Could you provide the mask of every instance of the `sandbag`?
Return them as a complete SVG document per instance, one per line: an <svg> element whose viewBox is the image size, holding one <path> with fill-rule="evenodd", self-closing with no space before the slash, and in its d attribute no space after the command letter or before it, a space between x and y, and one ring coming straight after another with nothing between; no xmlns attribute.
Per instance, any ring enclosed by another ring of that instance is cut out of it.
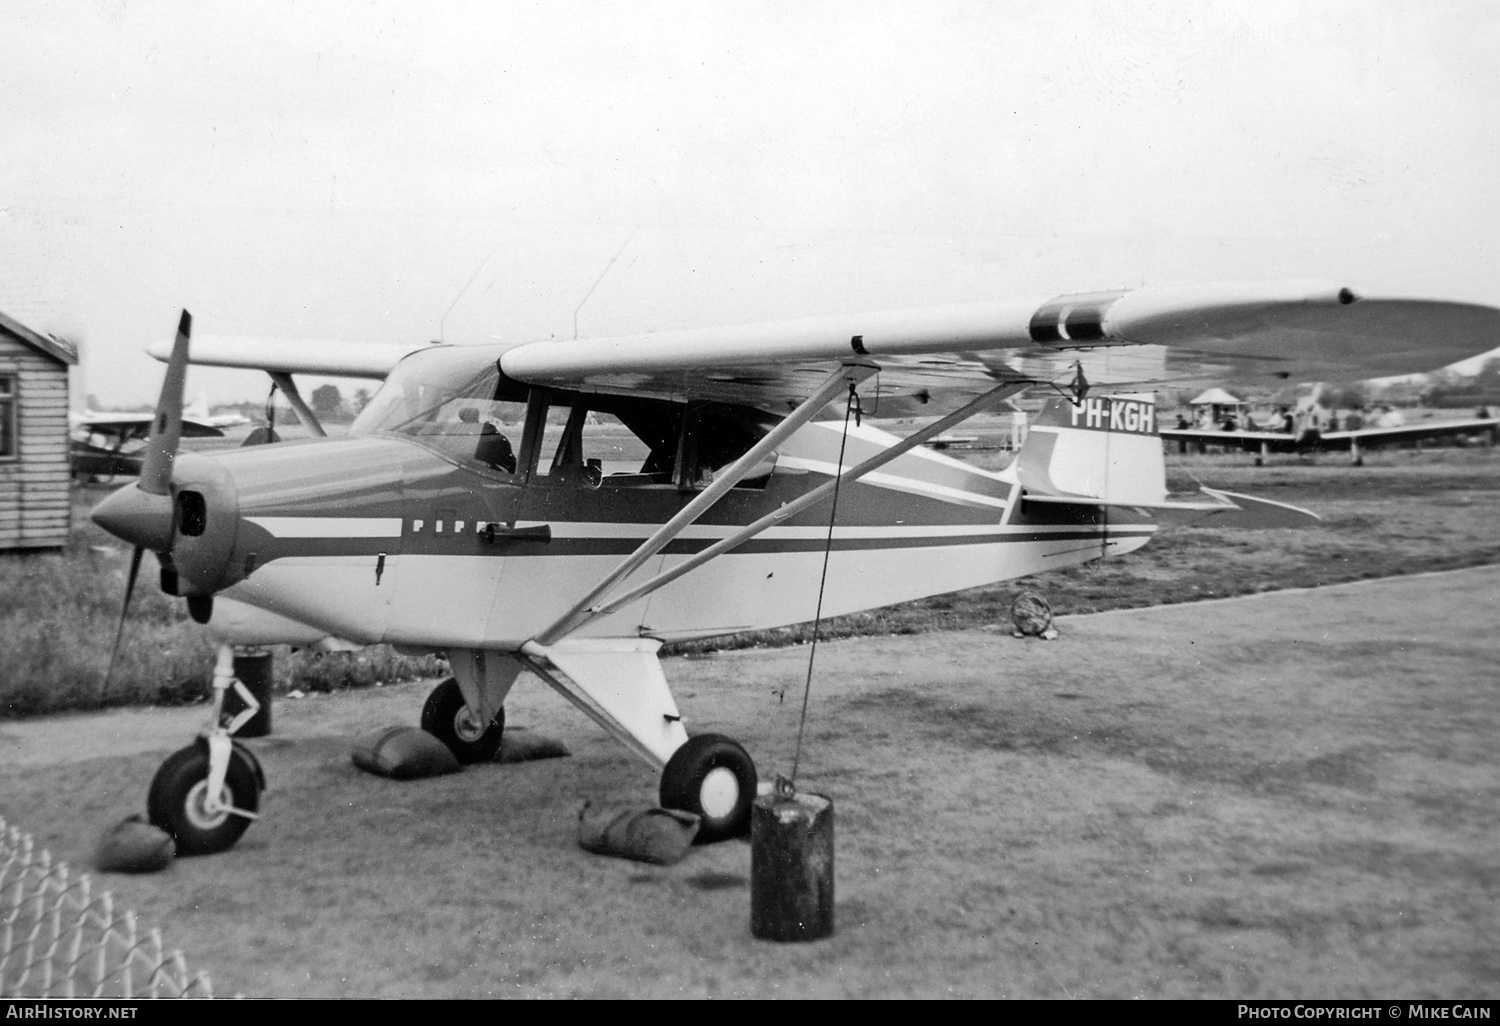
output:
<svg viewBox="0 0 1500 1026"><path fill-rule="evenodd" d="M608 806L597 808L586 802L579 813L578 844L586 851L661 865L672 865L680 861L691 847L702 820L698 815L685 811L639 806Z"/></svg>
<svg viewBox="0 0 1500 1026"><path fill-rule="evenodd" d="M449 748L434 736L414 726L395 726L362 738L356 744L352 752L352 762L360 769L382 776L399 780L415 779L457 772L462 768Z"/></svg>
<svg viewBox="0 0 1500 1026"><path fill-rule="evenodd" d="M1049 605L1041 596L1029 591L1024 591L1015 598L1011 608L1011 615L1014 628L1013 636L1018 637L1034 636L1050 640L1057 638L1058 633L1053 626L1052 612Z"/></svg>
<svg viewBox="0 0 1500 1026"><path fill-rule="evenodd" d="M155 872L167 868L175 856L175 844L171 835L146 821L140 815L133 815L104 831L96 848L94 859L94 867L102 872L136 873Z"/></svg>

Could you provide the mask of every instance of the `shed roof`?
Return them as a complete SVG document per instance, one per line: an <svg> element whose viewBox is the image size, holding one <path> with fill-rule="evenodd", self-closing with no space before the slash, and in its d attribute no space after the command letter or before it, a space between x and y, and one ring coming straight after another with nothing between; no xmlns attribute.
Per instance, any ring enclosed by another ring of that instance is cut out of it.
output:
<svg viewBox="0 0 1500 1026"><path fill-rule="evenodd" d="M0 332L10 335L64 365L74 365L79 361L76 347L69 343L50 336L41 335L0 311Z"/></svg>
<svg viewBox="0 0 1500 1026"><path fill-rule="evenodd" d="M1221 388L1216 387L1209 389L1190 401L1190 405L1244 405L1243 401Z"/></svg>

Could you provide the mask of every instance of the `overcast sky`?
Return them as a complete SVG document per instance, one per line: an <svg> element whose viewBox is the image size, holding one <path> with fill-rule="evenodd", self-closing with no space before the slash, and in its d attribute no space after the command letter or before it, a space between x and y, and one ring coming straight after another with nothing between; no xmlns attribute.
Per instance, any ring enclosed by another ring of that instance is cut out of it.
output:
<svg viewBox="0 0 1500 1026"><path fill-rule="evenodd" d="M154 401L162 371L142 347L171 333L179 307L192 309L200 333L390 341L564 338L582 336L1171 281L1316 276L1376 293L1499 302L1500 6L1489 2L939 3L482 2L358 3L6 2L0 9L7 51L0 69L0 309L37 328L84 339L86 389L108 405ZM188 387L218 400L265 397L264 374L194 369Z"/></svg>

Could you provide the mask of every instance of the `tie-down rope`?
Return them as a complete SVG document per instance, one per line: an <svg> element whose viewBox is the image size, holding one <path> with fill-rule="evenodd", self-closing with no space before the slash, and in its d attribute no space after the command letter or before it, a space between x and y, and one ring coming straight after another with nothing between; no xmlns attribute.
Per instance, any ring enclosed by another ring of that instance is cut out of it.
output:
<svg viewBox="0 0 1500 1026"><path fill-rule="evenodd" d="M847 442L849 420L852 413L858 425L860 418L860 404L855 384L851 381L844 420L826 541L806 677L803 700L793 764L788 783L794 786L802 748L815 659L820 630L822 608L828 568L837 513L842 472Z"/></svg>

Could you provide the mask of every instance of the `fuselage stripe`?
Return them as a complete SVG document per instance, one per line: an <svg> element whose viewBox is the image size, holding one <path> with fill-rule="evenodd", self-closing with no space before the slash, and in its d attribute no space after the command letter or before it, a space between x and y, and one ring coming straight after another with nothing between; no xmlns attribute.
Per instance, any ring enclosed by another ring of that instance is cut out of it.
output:
<svg viewBox="0 0 1500 1026"><path fill-rule="evenodd" d="M987 536L995 534L1000 525L992 523L967 525L928 525L836 526L834 536L842 538L891 538ZM548 526L554 538L623 538L643 541L651 535L658 525L635 523L581 522L552 522L521 520L514 525L518 529ZM779 526L766 529L759 537L765 538L827 538L827 526ZM739 530L739 526L691 525L681 532L680 538L717 540L726 537Z"/></svg>
<svg viewBox="0 0 1500 1026"><path fill-rule="evenodd" d="M329 517L253 516L245 516L245 521L261 528L276 538L398 538L402 536L403 519L398 517Z"/></svg>
<svg viewBox="0 0 1500 1026"><path fill-rule="evenodd" d="M1149 538L1156 532L1154 527L1110 528L1081 527L1065 529L1017 530L958 536L834 537L831 550L838 552L903 550L1025 544L1055 545L1061 542L1085 542L1092 544ZM441 535L407 538L403 550L408 556L424 556L532 558L586 556L627 556L638 546L638 539L623 537L554 537L549 541L520 539L507 543L492 544L475 535ZM367 557L386 551L388 547L356 539L319 539L309 538L286 538L275 552L261 552L263 564L280 559ZM822 552L827 538L759 538L745 541L726 556ZM684 556L698 553L713 543L713 539L675 539L662 550L665 556Z"/></svg>

